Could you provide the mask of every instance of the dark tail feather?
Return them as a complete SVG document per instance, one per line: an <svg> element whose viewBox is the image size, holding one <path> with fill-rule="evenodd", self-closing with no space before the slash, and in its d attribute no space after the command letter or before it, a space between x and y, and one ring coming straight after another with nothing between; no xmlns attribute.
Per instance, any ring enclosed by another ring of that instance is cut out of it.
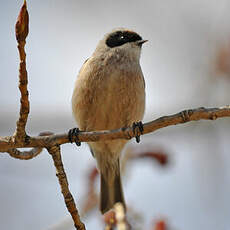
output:
<svg viewBox="0 0 230 230"><path fill-rule="evenodd" d="M117 172L115 172L110 169L108 169L108 171L106 173L102 171L101 174L101 184L100 203L100 209L103 214L109 210L112 209L115 203L119 202L123 203L123 204L125 208L125 203L123 193L120 175L119 159L117 162L117 167L115 167L116 171Z"/></svg>

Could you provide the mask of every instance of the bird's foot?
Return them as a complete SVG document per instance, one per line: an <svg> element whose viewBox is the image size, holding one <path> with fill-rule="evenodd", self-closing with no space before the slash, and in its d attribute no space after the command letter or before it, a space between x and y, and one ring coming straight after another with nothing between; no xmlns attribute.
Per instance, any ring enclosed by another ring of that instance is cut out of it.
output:
<svg viewBox="0 0 230 230"><path fill-rule="evenodd" d="M140 135L143 134L144 129L143 124L141 121L139 122L134 122L132 126L134 135L135 135L136 141L138 144L140 141Z"/></svg>
<svg viewBox="0 0 230 230"><path fill-rule="evenodd" d="M74 129L70 129L68 133L68 138L71 143L73 143L73 139L75 136L75 142L77 146L80 146L81 144L80 140L79 142L79 137L78 136L81 131L80 132L79 128L72 128Z"/></svg>

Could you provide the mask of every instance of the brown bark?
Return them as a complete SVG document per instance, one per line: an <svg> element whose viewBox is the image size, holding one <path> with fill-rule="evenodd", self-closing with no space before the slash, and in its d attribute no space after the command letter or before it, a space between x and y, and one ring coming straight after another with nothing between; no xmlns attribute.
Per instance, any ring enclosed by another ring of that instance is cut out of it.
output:
<svg viewBox="0 0 230 230"><path fill-rule="evenodd" d="M58 178L59 182L66 206L68 210L71 215L74 222L75 228L79 230L85 230L85 227L83 223L81 222L79 214L75 204L74 199L69 189L69 187L66 175L62 161L60 148L59 144L54 146L46 148L51 155L53 159L56 170L56 175Z"/></svg>
<svg viewBox="0 0 230 230"><path fill-rule="evenodd" d="M228 106L217 108L207 108L201 107L201 108L185 110L174 115L164 116L150 122L143 124L144 129L143 134L151 133L159 129L170 126L189 122L193 121L204 120L214 120L225 117L230 117L230 107ZM15 143L12 139L12 137L0 137L0 152L4 152L11 148L34 147L47 147L58 144L59 145L69 143L68 137L68 133L62 133L64 134L59 134L47 136L28 137L26 142L22 143ZM130 139L134 137L133 128L131 127L127 127L114 130L96 131L88 132L80 131L78 138L80 142L90 142L110 140L119 139Z"/></svg>
<svg viewBox="0 0 230 230"><path fill-rule="evenodd" d="M19 76L19 89L21 94L20 107L20 115L18 120L16 124L16 129L12 139L15 143L22 143L27 141L27 137L25 129L29 112L29 93L27 89L28 80L27 76L26 63L26 55L25 50L26 38L28 34L29 30L29 17L27 9L26 1L24 1L24 3L19 13L15 27L15 31L16 37L18 44L19 55L20 59Z"/></svg>

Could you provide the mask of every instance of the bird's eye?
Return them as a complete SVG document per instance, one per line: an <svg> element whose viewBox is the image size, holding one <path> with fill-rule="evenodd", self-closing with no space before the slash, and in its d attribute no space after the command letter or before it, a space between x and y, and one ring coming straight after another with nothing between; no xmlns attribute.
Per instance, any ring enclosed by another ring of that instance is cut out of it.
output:
<svg viewBox="0 0 230 230"><path fill-rule="evenodd" d="M137 33L129 31L117 31L115 32L110 34L106 40L106 44L111 48L123 45L124 44L130 42L134 42L142 39Z"/></svg>

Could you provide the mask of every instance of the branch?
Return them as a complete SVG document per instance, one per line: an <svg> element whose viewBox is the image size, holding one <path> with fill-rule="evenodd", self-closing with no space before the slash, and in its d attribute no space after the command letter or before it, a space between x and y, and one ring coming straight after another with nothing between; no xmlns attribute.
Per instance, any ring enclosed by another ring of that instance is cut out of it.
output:
<svg viewBox="0 0 230 230"><path fill-rule="evenodd" d="M18 120L16 124L16 129L13 137L13 141L16 142L25 142L26 140L26 136L25 127L26 125L29 112L29 103L28 96L29 94L27 89L28 79L27 81L26 59L26 54L24 49L26 42L26 38L28 34L29 30L29 17L27 9L26 1L24 1L24 3L19 13L15 27L16 38L18 43L18 47L20 59L19 76L19 87L21 95L20 104L20 115Z"/></svg>
<svg viewBox="0 0 230 230"><path fill-rule="evenodd" d="M36 157L38 155L42 152L43 148L36 148L36 147L28 151L21 151L15 148L7 150L6 152L9 153L10 156L14 158L16 158L22 160L29 160Z"/></svg>
<svg viewBox="0 0 230 230"><path fill-rule="evenodd" d="M185 110L176 114L168 116L164 116L150 122L143 124L144 129L143 134L150 133L162 128L170 126L189 122L193 121L204 120L214 120L220 118L226 117L230 117L230 106L226 106L218 108L207 108L201 107L201 108ZM6 137L0 137L0 152L4 152L11 148L39 147L49 147L53 145L59 145L69 143L68 137L68 133L62 133L64 134L59 134L47 136L28 137L27 142L21 143L15 143L10 136ZM80 132L78 138L80 142L92 142L109 140L120 139L130 139L134 137L133 128L131 127L126 127L114 130L97 131L85 132L84 131Z"/></svg>
<svg viewBox="0 0 230 230"><path fill-rule="evenodd" d="M56 176L58 177L59 183L61 187L61 191L63 195L65 202L66 206L68 210L71 215L75 225L75 228L78 230L85 230L85 226L84 225L81 221L79 216L78 211L75 204L74 199L69 189L66 174L64 170L63 163L62 163L60 147L61 146L58 145L54 146L47 148L48 151L51 155L53 159L55 167L56 167Z"/></svg>
<svg viewBox="0 0 230 230"><path fill-rule="evenodd" d="M34 147L34 148L28 151L19 151L19 150L15 148L11 149L9 149L5 152L9 153L10 156L17 159L24 160L29 160L36 157L38 155L42 152L43 148L41 147ZM47 132L42 132L38 135L41 136L46 136L53 135L53 133L51 132L45 131Z"/></svg>
<svg viewBox="0 0 230 230"><path fill-rule="evenodd" d="M29 151L20 151L16 149L16 145L22 146L27 145L30 138L26 133L25 128L27 122L29 111L29 102L27 86L28 83L26 65L26 55L25 50L26 38L28 34L29 30L29 15L27 9L26 0L24 0L24 4L21 8L15 27L16 37L18 43L18 47L20 59L19 76L19 87L21 95L20 104L20 115L18 120L16 124L16 128L15 132L13 136L7 138L3 138L3 142L6 143L7 141L15 146L13 148L9 148L5 149L4 146L0 150L8 153L15 158L27 160L37 156L42 150L42 148L47 146L33 146L34 148ZM61 158L60 145L54 145L47 147L48 152L52 155L55 167L56 167L57 175L61 189L67 208L71 215L75 225L76 229L81 230L85 230L85 226L81 221L73 198L70 192L68 187L68 183ZM47 136L52 133L43 133L39 136L45 135Z"/></svg>

